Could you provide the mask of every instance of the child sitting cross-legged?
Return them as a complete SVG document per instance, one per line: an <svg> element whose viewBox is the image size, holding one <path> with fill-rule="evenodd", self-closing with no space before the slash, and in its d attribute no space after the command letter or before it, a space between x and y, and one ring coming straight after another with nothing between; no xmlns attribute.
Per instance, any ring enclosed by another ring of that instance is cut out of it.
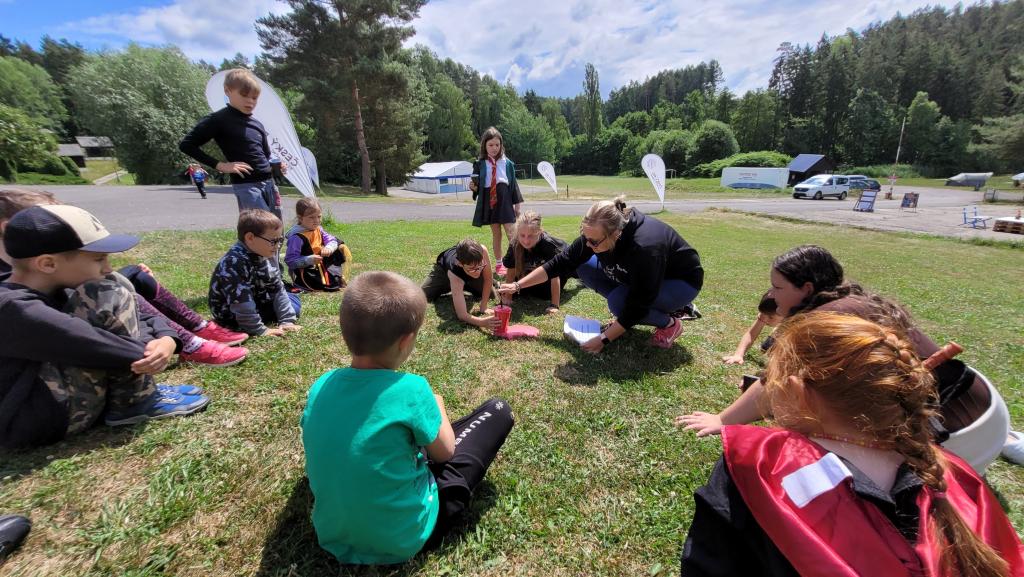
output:
<svg viewBox="0 0 1024 577"><path fill-rule="evenodd" d="M425 315L426 300L422 291L411 280L391 272L363 272L347 286L340 312L341 334L352 356L351 367L329 371L312 384L301 423L307 473L314 498L312 518L320 545L346 564L387 564L404 562L418 553L432 536L442 537L465 508L513 426L513 413L505 400L493 398L485 402L464 418L450 423L442 397L434 393L425 377L397 370L414 350L416 337Z"/></svg>
<svg viewBox="0 0 1024 577"><path fill-rule="evenodd" d="M297 223L286 234L287 245L285 259L293 283L297 286L310 291L337 291L346 286L346 270L351 260L351 252L345 243L327 232L321 225L322 211L317 199L305 197L296 202Z"/></svg>
<svg viewBox="0 0 1024 577"><path fill-rule="evenodd" d="M164 370L181 343L174 331L159 317L139 310L131 283L111 269L107 254L127 250L139 242L135 237L111 234L94 216L79 208L65 205L29 206L15 215L3 225L4 255L12 261L11 277L0 284L0 447L9 448L36 446L52 443L88 428L102 416L108 425L132 424L158 418L191 414L206 406L209 400L197 386L157 384L152 376Z"/></svg>
<svg viewBox="0 0 1024 577"><path fill-rule="evenodd" d="M281 220L271 212L259 209L250 209L240 212L237 228L238 241L221 259L212 274L208 296L209 308L214 319L220 326L241 331L252 336L282 336L287 332L301 330L296 323L301 307L298 296L287 292L272 259L276 259L280 245L284 242ZM277 328L269 328L267 324L278 324Z"/></svg>

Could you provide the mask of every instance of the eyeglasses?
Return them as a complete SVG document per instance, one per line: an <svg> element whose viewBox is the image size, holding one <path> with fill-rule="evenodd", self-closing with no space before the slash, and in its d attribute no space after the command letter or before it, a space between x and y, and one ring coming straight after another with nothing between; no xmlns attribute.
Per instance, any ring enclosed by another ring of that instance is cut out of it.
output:
<svg viewBox="0 0 1024 577"><path fill-rule="evenodd" d="M608 239L608 234L600 240L596 241L588 238L581 232L580 237L584 240L586 244L593 248L597 247Z"/></svg>
<svg viewBox="0 0 1024 577"><path fill-rule="evenodd" d="M285 241L285 237L280 237L273 239L266 238L261 235L255 235L260 238L274 246L278 246L282 245Z"/></svg>
<svg viewBox="0 0 1024 577"><path fill-rule="evenodd" d="M482 262L481 264L474 266L460 265L468 272L473 272L473 273L482 271L486 267Z"/></svg>

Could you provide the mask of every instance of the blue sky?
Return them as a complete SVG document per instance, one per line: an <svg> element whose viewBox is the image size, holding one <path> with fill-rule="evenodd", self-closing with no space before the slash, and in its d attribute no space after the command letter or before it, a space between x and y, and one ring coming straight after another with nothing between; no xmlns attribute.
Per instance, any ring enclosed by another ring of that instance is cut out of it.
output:
<svg viewBox="0 0 1024 577"><path fill-rule="evenodd" d="M956 2L916 0L698 0L692 1L630 0L435 0L426 4L414 24L418 32L408 45L424 44L443 57L449 57L516 86L521 92L532 88L541 95L572 96L581 91L584 64L591 61L598 68L603 94L632 80L641 80L661 70L717 59L723 68L727 85L736 92L766 86L777 46L784 41L814 44L823 32L832 36L929 5L953 6ZM251 57L260 51L253 24L259 16L287 11L287 4L273 0L58 0L0 0L0 35L36 43L45 34L78 42L90 49L117 48L131 41L152 45L175 43L190 57L217 63L239 51Z"/></svg>

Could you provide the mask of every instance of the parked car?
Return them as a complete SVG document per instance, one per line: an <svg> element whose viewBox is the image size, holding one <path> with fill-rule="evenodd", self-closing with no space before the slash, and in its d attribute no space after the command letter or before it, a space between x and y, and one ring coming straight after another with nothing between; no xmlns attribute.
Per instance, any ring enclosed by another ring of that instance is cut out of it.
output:
<svg viewBox="0 0 1024 577"><path fill-rule="evenodd" d="M849 186L851 190L855 189L859 190L880 191L881 187L880 183L876 180L865 177L861 178L851 177L850 178Z"/></svg>
<svg viewBox="0 0 1024 577"><path fill-rule="evenodd" d="M823 175L814 176L794 186L793 191L793 198L812 198L818 200L822 199L827 196L832 196L842 200L846 198L850 189L849 177L844 175Z"/></svg>

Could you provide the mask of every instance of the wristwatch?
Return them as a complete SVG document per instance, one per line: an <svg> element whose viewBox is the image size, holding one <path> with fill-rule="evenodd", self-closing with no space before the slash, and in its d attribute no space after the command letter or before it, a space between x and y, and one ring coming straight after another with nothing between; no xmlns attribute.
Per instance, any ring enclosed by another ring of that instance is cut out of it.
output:
<svg viewBox="0 0 1024 577"><path fill-rule="evenodd" d="M600 335L601 341L603 345L608 345L611 341L606 335L603 331Z"/></svg>

